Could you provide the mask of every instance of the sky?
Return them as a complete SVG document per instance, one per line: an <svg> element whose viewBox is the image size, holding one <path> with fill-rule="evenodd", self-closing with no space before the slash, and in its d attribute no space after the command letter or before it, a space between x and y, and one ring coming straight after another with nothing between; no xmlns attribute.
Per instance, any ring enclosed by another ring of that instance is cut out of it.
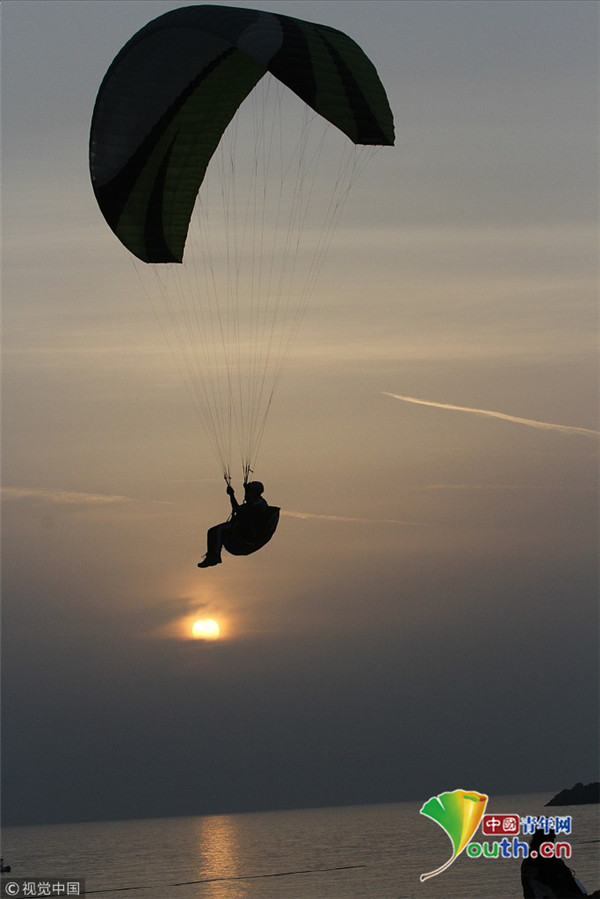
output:
<svg viewBox="0 0 600 899"><path fill-rule="evenodd" d="M281 0L256 5L338 28L353 36L375 63L393 108L397 140L373 159L352 192L272 407L255 475L265 483L267 500L283 508L279 530L263 551L200 572L205 530L228 515L222 475L127 255L98 212L89 179L87 152L90 118L99 83L119 48L149 20L181 4L167 0L4 0L2 7L3 438L2 619L3 820L6 825L203 814L417 800L458 788L488 793L549 792L598 779L597 230L597 4L588 2ZM192 623L207 617L220 623L220 639L192 639Z"/></svg>

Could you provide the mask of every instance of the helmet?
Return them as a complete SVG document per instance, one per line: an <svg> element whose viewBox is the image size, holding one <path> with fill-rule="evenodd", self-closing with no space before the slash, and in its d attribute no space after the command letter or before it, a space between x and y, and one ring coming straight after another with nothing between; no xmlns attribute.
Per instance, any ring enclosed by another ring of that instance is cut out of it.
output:
<svg viewBox="0 0 600 899"><path fill-rule="evenodd" d="M257 481L253 481L245 484L245 490L249 493L255 494L259 496L263 494L264 490L264 486L261 482Z"/></svg>

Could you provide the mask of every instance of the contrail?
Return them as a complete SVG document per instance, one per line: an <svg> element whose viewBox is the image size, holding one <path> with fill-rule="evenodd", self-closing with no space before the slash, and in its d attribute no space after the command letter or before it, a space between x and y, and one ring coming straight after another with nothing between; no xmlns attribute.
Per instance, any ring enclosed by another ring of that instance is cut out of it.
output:
<svg viewBox="0 0 600 899"><path fill-rule="evenodd" d="M579 434L586 436L600 437L600 431L581 427L538 421L490 410L486 410L430 401L383 391L383 394L405 402L449 410L475 414L541 429L559 431L564 433Z"/></svg>
<svg viewBox="0 0 600 899"><path fill-rule="evenodd" d="M301 519L314 519L338 522L345 522L371 524L381 523L388 524L418 526L424 526L423 522L389 519L371 519L355 517L347 517L286 510L284 510L280 513L284 516Z"/></svg>

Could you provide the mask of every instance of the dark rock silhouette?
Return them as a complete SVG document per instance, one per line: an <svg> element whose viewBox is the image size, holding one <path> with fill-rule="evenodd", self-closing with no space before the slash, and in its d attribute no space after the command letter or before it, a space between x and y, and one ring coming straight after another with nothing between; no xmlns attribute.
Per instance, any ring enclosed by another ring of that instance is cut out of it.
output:
<svg viewBox="0 0 600 899"><path fill-rule="evenodd" d="M585 785L580 782L570 789L564 789L554 796L545 806L556 806L586 804L600 803L600 782L595 782Z"/></svg>

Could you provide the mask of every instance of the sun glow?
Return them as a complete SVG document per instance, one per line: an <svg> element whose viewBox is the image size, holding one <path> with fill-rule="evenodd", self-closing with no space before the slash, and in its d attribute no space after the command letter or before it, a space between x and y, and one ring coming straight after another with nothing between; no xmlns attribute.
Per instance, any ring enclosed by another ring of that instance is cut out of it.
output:
<svg viewBox="0 0 600 899"><path fill-rule="evenodd" d="M221 632L219 624L213 619L200 619L195 621L192 627L192 635L195 639L214 640L219 638Z"/></svg>

